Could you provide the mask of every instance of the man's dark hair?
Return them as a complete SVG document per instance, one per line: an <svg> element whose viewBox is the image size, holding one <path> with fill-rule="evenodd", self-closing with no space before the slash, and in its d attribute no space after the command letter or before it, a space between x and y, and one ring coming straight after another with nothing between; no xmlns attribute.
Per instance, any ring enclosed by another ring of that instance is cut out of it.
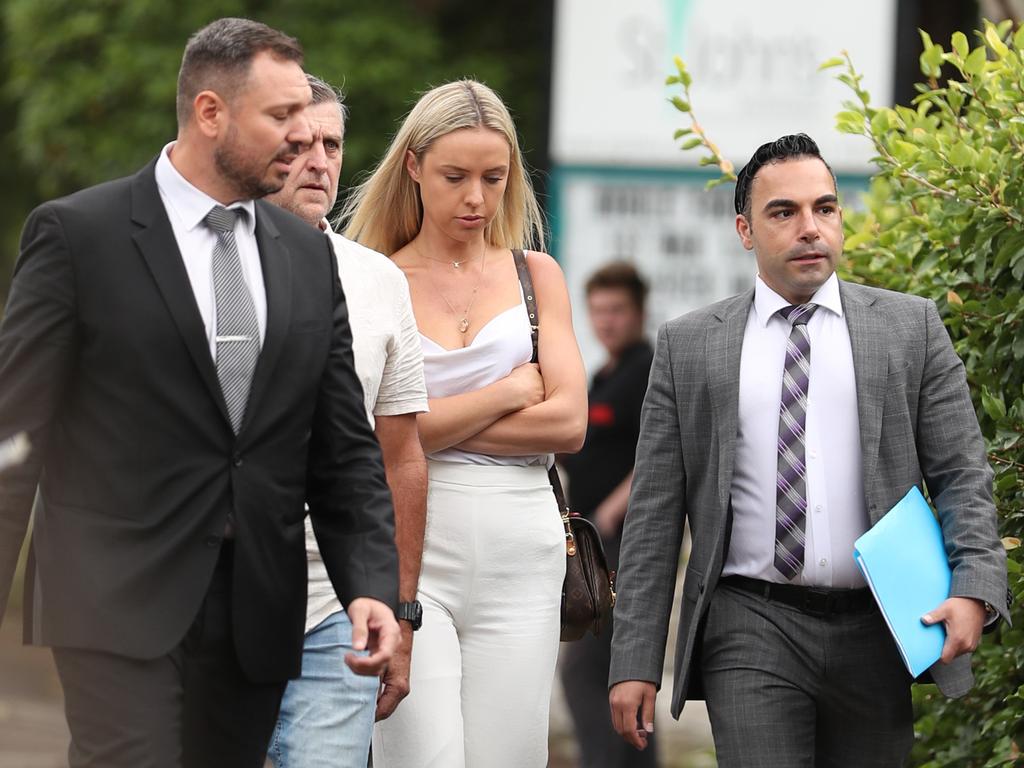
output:
<svg viewBox="0 0 1024 768"><path fill-rule="evenodd" d="M804 133L782 136L774 141L761 145L737 175L734 202L736 213L745 216L749 222L751 211L751 187L755 176L764 165L782 162L793 158L810 157L819 159L830 172L835 186L835 175L831 168L821 155L817 143Z"/></svg>
<svg viewBox="0 0 1024 768"><path fill-rule="evenodd" d="M585 293L588 298L593 291L607 289L624 289L629 293L637 308L643 313L648 289L648 285L632 264L622 261L610 263L602 267L592 274L585 284Z"/></svg>
<svg viewBox="0 0 1024 768"><path fill-rule="evenodd" d="M212 90L229 102L245 84L253 58L264 51L269 51L277 58L303 64L303 51L297 40L262 23L240 18L222 18L211 23L194 33L187 43L179 72L176 105L179 128L185 126L191 117L193 100L203 90Z"/></svg>

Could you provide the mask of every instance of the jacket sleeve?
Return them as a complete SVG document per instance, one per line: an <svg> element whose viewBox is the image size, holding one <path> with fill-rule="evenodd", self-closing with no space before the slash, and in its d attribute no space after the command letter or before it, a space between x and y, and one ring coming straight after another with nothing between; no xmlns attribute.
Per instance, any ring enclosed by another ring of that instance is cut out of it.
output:
<svg viewBox="0 0 1024 768"><path fill-rule="evenodd" d="M628 510L625 520L621 549L609 685L628 680L650 681L660 687L673 597L685 519L685 474L680 437L679 416L667 328L663 326L659 331L655 355L641 417L641 426Z"/></svg>
<svg viewBox="0 0 1024 768"><path fill-rule="evenodd" d="M22 236L20 250L0 332L0 439L27 432L32 450L25 462L0 473L0 622L4 614L18 557L25 534L42 466L50 430L73 367L76 351L76 314L75 283L67 238L54 205L47 204L34 211L27 220Z"/></svg>
<svg viewBox="0 0 1024 768"><path fill-rule="evenodd" d="M993 472L987 460L986 448L971 399L963 364L957 355L933 301L925 304L926 348L917 420L917 449L921 470L931 498L938 512L953 574L950 596L970 597L988 602L1008 621L1006 554L997 534L997 520L992 491Z"/></svg>
<svg viewBox="0 0 1024 768"><path fill-rule="evenodd" d="M334 301L332 342L318 392L311 437L307 477L307 499L312 523L321 555L338 597L346 605L357 597L372 597L395 607L398 601L398 564L394 533L394 514L390 492L386 482L380 448L366 416L362 388L354 367L348 311L333 252L329 247L332 285Z"/></svg>

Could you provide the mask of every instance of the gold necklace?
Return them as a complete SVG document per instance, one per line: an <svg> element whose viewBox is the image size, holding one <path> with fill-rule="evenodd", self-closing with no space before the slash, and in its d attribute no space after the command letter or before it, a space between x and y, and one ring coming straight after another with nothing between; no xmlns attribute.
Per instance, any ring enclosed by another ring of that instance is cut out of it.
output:
<svg viewBox="0 0 1024 768"><path fill-rule="evenodd" d="M483 276L486 264L487 244L485 240L481 260L481 267L480 274L475 285L472 290L469 302L457 324L458 329L463 335L467 332L470 324L469 315L476 298ZM428 266L428 277L435 291L442 299L454 316L458 316L459 313L437 285L430 268ZM418 244L414 244L414 248L420 256L439 263L450 263L446 261L426 256L419 250ZM450 262L454 268L458 269L461 264L466 263L469 259Z"/></svg>
<svg viewBox="0 0 1024 768"><path fill-rule="evenodd" d="M444 264L450 264L451 267L457 270L461 268L465 264L469 263L476 258L475 254L471 256L458 260L438 259L421 253L420 254L429 260ZM485 244L485 251L486 249L486 242ZM417 250L419 252L418 247Z"/></svg>

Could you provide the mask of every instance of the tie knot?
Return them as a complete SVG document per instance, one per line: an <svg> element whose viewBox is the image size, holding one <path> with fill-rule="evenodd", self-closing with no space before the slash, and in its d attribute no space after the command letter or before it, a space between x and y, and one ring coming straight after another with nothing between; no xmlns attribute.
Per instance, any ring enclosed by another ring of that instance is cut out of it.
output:
<svg viewBox="0 0 1024 768"><path fill-rule="evenodd" d="M801 325L805 325L819 306L811 303L796 305L791 305L779 310L779 314L784 318L791 322L792 326Z"/></svg>
<svg viewBox="0 0 1024 768"><path fill-rule="evenodd" d="M245 215L244 209L229 209L218 205L213 207L205 217L204 222L207 226L219 235L224 235L233 232L234 226L238 218Z"/></svg>

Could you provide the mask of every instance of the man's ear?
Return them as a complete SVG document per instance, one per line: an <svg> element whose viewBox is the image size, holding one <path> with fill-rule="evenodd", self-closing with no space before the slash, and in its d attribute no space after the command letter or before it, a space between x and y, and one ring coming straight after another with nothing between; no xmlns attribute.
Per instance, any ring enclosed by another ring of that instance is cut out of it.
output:
<svg viewBox="0 0 1024 768"><path fill-rule="evenodd" d="M753 250L752 233L752 228L750 223L746 216L742 214L737 214L735 221L736 230L743 246L747 250Z"/></svg>
<svg viewBox="0 0 1024 768"><path fill-rule="evenodd" d="M421 181L420 164L415 154L412 150L407 150L405 158L405 166L408 173L414 182L418 183Z"/></svg>
<svg viewBox="0 0 1024 768"><path fill-rule="evenodd" d="M193 102L193 115L198 128L202 134L210 138L214 138L223 130L227 109L226 104L220 96L211 90L205 90L198 93Z"/></svg>

